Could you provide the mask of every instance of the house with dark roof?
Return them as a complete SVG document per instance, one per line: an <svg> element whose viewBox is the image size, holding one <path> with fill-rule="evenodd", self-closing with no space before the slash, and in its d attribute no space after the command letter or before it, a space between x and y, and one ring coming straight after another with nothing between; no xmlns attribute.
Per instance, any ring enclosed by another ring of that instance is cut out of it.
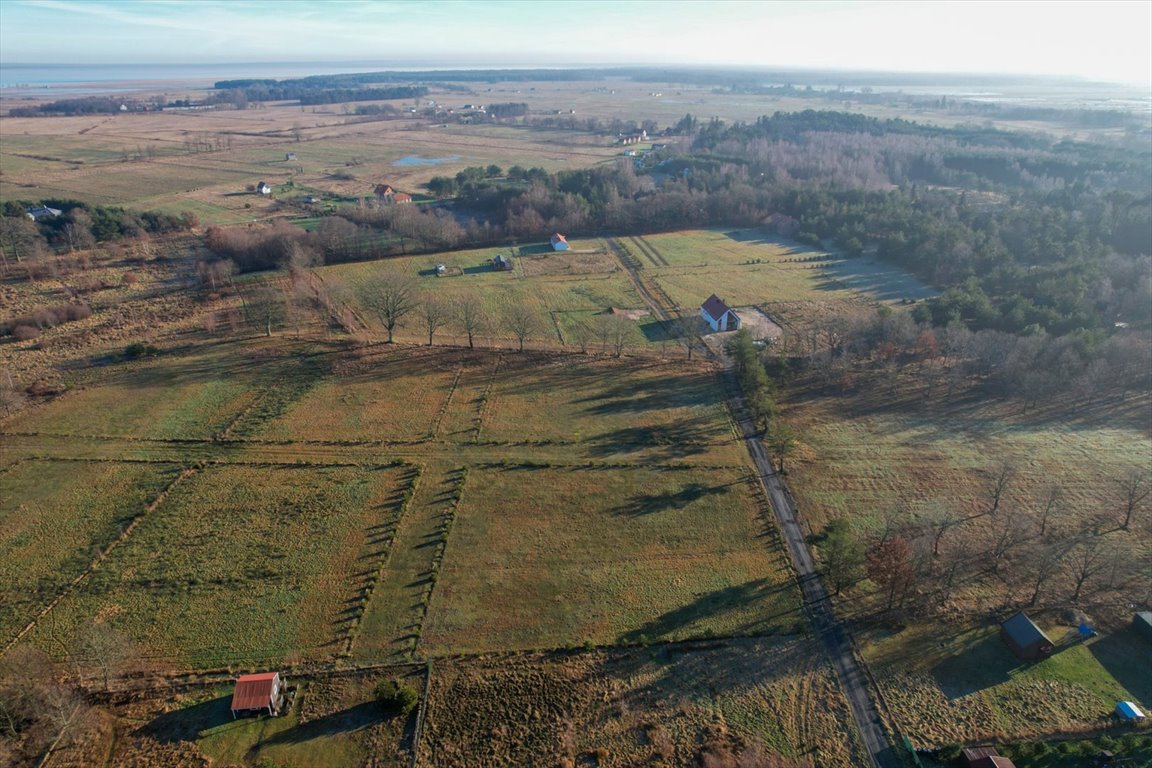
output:
<svg viewBox="0 0 1152 768"><path fill-rule="evenodd" d="M1051 656L1055 648L1054 644L1036 624L1021 611L1003 622L1000 626L1000 636L1017 657L1024 660L1039 660Z"/></svg>
<svg viewBox="0 0 1152 768"><path fill-rule="evenodd" d="M284 703L284 690L283 683L278 672L269 672L239 676L230 707L234 719L240 714L260 714L265 711L271 716L279 715Z"/></svg>
<svg viewBox="0 0 1152 768"><path fill-rule="evenodd" d="M513 268L513 263L511 259L503 255L498 255L492 259L493 268L499 271L511 271Z"/></svg>
<svg viewBox="0 0 1152 768"><path fill-rule="evenodd" d="M741 326L740 318L726 303L713 293L703 304L700 309L700 315L714 331L723 331L738 330Z"/></svg>
<svg viewBox="0 0 1152 768"><path fill-rule="evenodd" d="M374 194L379 198L383 200L391 200L395 194L395 190L390 185L384 184L377 184L374 188Z"/></svg>
<svg viewBox="0 0 1152 768"><path fill-rule="evenodd" d="M264 181L259 181L256 186L256 193L263 195L270 195L272 191L272 188L270 184Z"/></svg>
<svg viewBox="0 0 1152 768"><path fill-rule="evenodd" d="M1148 640L1152 641L1152 612L1144 611L1133 615L1132 624L1137 633L1141 635Z"/></svg>
<svg viewBox="0 0 1152 768"><path fill-rule="evenodd" d="M35 207L26 209L26 213L27 217L34 221L37 221L44 218L55 218L62 214L62 210L44 206L37 206Z"/></svg>
<svg viewBox="0 0 1152 768"><path fill-rule="evenodd" d="M556 233L551 236L550 241L552 248L556 251L565 251L569 249L569 245L564 235L559 233Z"/></svg>

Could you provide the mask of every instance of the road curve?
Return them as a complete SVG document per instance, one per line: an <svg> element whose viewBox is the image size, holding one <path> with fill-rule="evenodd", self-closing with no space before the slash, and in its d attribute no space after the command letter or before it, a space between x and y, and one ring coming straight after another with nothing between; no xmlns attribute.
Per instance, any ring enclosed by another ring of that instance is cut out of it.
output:
<svg viewBox="0 0 1152 768"><path fill-rule="evenodd" d="M791 500L773 467L739 396L733 395L730 409L737 419L741 432L777 519L796 571L811 626L822 643L833 665L848 702L866 751L874 768L903 768L904 761L890 742L869 690L870 681L863 666L854 654L850 638L832 611L827 592L816 569L803 532L796 518L796 512ZM729 369L724 375L732 377Z"/></svg>

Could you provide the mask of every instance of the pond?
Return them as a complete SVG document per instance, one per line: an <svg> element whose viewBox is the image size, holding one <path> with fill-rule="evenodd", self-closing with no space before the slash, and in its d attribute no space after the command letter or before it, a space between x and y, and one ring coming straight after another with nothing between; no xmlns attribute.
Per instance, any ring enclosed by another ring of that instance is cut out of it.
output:
<svg viewBox="0 0 1152 768"><path fill-rule="evenodd" d="M408 166L435 165L455 161L461 158L457 155L453 155L436 158L427 158L416 155L409 155L391 163L395 166Z"/></svg>

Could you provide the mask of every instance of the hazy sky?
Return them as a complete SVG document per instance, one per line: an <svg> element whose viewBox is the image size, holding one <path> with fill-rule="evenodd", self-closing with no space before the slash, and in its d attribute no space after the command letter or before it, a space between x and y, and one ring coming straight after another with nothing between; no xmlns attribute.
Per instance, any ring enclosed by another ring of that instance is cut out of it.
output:
<svg viewBox="0 0 1152 768"><path fill-rule="evenodd" d="M781 67L952 72L1040 73L1139 83L1152 82L1152 0L1116 2L1027 1L1017 2L877 0L805 2L661 0L249 0L0 0L0 60L11 63L179 63L371 60L396 66L448 66L610 64L634 63L755 65Z"/></svg>

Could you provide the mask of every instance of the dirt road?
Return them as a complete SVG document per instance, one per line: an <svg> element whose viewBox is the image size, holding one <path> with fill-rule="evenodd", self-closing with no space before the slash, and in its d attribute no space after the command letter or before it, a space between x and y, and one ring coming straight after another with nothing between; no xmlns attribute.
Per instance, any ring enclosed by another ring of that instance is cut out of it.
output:
<svg viewBox="0 0 1152 768"><path fill-rule="evenodd" d="M731 405L732 412L737 415L742 435L768 495L795 568L812 628L821 641L832 663L849 704L861 738L874 768L901 768L903 762L898 752L889 741L870 693L870 682L863 666L855 656L850 639L832 611L826 591L814 565L804 534L797 520L794 506L743 408L742 399L734 395Z"/></svg>

